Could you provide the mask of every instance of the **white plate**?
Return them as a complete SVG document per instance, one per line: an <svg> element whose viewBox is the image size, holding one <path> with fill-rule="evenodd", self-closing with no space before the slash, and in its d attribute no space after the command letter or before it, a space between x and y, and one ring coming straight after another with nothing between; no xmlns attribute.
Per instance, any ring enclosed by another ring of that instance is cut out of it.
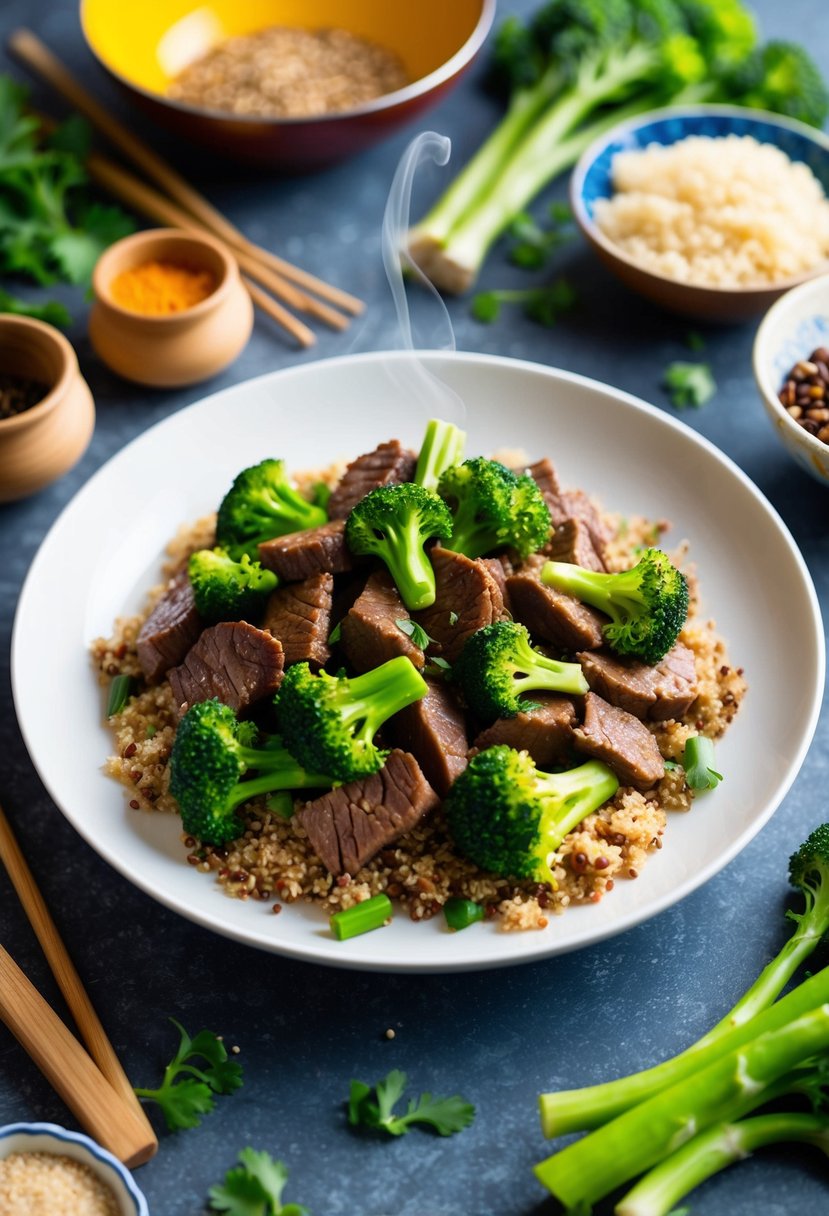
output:
<svg viewBox="0 0 829 1216"><path fill-rule="evenodd" d="M701 885L738 853L772 815L799 770L816 725L824 681L824 632L812 582L794 541L771 506L733 463L683 424L614 389L571 374L493 356L426 354L424 360L468 405L469 455L519 445L533 459L550 454L566 487L584 487L611 509L673 521L668 544L687 538L699 573L705 613L715 618L735 663L744 666L750 687L742 708L716 753L726 780L685 815L670 815L664 846L636 881L621 881L599 905L573 908L542 931L506 934L487 923L450 935L440 918L417 925L401 914L387 927L344 943L333 941L321 911L299 903L274 916L268 906L226 898L211 878L186 866L177 817L130 811L122 787L101 772L112 745L87 651L92 638L110 633L114 617L139 607L144 590L157 579L162 550L179 525L214 509L238 470L267 456L283 456L291 469L314 468L342 456L354 456L393 436L417 447L426 419L451 407L429 395L429 380L413 374L411 355L377 354L339 358L278 372L225 390L173 415L143 434L110 460L73 499L50 531L32 565L18 607L12 646L14 701L27 746L46 788L72 824L107 861L152 897L207 928L254 946L316 962L367 969L450 971L510 964L556 954L596 942L651 917Z"/></svg>

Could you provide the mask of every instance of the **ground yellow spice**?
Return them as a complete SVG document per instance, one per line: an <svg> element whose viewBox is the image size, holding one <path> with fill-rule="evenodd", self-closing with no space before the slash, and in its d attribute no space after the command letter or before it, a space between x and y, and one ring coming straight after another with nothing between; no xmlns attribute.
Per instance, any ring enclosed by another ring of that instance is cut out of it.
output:
<svg viewBox="0 0 829 1216"><path fill-rule="evenodd" d="M111 282L110 291L114 302L127 310L146 315L166 315L181 312L194 306L212 294L216 286L215 276L209 271L170 261L150 260L122 272Z"/></svg>

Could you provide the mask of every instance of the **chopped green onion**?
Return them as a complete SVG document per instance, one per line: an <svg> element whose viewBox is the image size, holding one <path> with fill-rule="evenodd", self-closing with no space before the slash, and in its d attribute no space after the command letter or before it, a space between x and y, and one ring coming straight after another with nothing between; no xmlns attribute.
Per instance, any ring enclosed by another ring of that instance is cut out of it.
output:
<svg viewBox="0 0 829 1216"><path fill-rule="evenodd" d="M283 790L272 793L266 800L266 807L268 811L277 814L283 818L288 819L292 818L294 811L294 800L292 794L287 790Z"/></svg>
<svg viewBox="0 0 829 1216"><path fill-rule="evenodd" d="M458 931L484 919L484 907L480 904L473 901L457 897L450 897L444 905L444 914L448 927L452 930Z"/></svg>
<svg viewBox="0 0 829 1216"><path fill-rule="evenodd" d="M135 680L131 675L119 674L113 678L110 686L106 712L107 718L120 713L135 690Z"/></svg>
<svg viewBox="0 0 829 1216"><path fill-rule="evenodd" d="M386 894L379 894L369 899L330 916L330 928L336 939L342 941L381 927L392 918L392 903Z"/></svg>

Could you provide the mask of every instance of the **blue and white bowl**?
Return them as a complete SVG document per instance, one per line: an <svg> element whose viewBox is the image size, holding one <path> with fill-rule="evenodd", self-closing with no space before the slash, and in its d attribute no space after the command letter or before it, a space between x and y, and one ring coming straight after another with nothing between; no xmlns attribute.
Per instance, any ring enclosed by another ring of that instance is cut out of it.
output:
<svg viewBox="0 0 829 1216"><path fill-rule="evenodd" d="M148 1205L129 1172L118 1159L87 1136L50 1123L16 1123L0 1127L0 1160L16 1152L37 1152L65 1156L86 1165L110 1188L116 1199L122 1216L149 1216Z"/></svg>
<svg viewBox="0 0 829 1216"><path fill-rule="evenodd" d="M829 347L829 273L801 284L783 295L769 310L758 329L753 345L753 370L761 398L776 435L785 449L799 465L824 484L829 485L829 445L806 431L790 416L777 397L790 370L797 362L806 359L819 346Z"/></svg>
<svg viewBox="0 0 829 1216"><path fill-rule="evenodd" d="M594 218L596 200L613 196L612 161L615 153L643 149L653 144L669 146L689 136L724 137L730 135L754 137L758 142L774 144L792 160L807 163L829 197L829 137L817 129L772 113L735 106L701 105L655 110L623 122L595 141L580 158L571 176L570 193L573 216L590 244L609 269L632 289L668 310L708 321L737 322L759 315L790 288L829 269L825 262L803 275L755 287L722 288L692 285L647 270L623 252L600 231Z"/></svg>

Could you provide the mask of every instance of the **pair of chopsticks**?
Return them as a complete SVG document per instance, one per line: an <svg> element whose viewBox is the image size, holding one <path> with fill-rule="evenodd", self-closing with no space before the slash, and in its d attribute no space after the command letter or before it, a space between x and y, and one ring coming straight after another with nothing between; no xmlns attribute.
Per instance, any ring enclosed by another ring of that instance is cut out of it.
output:
<svg viewBox="0 0 829 1216"><path fill-rule="evenodd" d="M311 316L340 331L365 309L361 300L290 263L252 242L174 169L95 100L35 35L23 28L10 35L7 45L13 56L48 83L109 140L111 144L160 189L155 188L102 155L92 154L86 162L91 177L120 201L153 221L195 232L207 231L222 241L238 262L244 283L255 304L305 348L317 341L314 332L288 309Z"/></svg>
<svg viewBox="0 0 829 1216"><path fill-rule="evenodd" d="M0 807L0 856L88 1049L88 1053L0 944L0 1018L17 1038L88 1133L129 1167L147 1162L157 1150L158 1141L92 1005L5 816Z"/></svg>

